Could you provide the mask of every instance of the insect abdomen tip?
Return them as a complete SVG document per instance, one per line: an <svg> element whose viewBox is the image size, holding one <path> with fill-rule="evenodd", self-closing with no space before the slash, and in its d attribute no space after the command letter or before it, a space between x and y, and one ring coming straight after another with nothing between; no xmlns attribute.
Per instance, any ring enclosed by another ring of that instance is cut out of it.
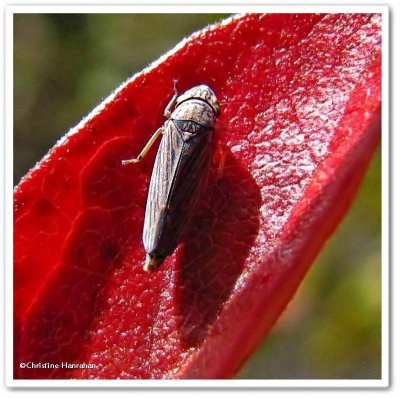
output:
<svg viewBox="0 0 400 398"><path fill-rule="evenodd" d="M163 258L151 257L151 256L147 254L146 256L146 260L144 266L144 270L148 272L153 272L157 269L158 269L164 259Z"/></svg>

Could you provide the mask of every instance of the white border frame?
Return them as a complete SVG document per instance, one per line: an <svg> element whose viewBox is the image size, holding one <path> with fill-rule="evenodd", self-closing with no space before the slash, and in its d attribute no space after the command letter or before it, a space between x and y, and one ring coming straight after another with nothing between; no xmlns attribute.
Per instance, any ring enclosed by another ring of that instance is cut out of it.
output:
<svg viewBox="0 0 400 398"><path fill-rule="evenodd" d="M13 132L13 90L13 15L20 13L184 13L241 13L246 12L291 13L321 12L328 13L382 13L382 48L383 52L382 69L382 234L382 378L363 380L313 380L309 379L293 380L262 380L258 379L240 380L93 380L25 380L13 379L13 311L13 276L12 272L13 254L13 182L12 178L13 162L13 134L5 134L5 164L7 168L5 175L5 257L6 261L5 290L6 304L5 308L6 322L6 352L5 361L6 385L10 387L69 387L78 388L87 387L91 388L108 387L155 387L159 388L170 387L183 387L187 388L200 387L233 387L258 388L262 387L283 388L303 388L307 387L322 388L380 388L389 386L389 113L389 90L388 86L389 70L389 9L385 6L320 6L316 5L304 6L231 5L226 1L220 1L221 5L213 5L211 1L205 0L203 5L187 5L182 0L178 0L179 7L150 2L146 4L113 6L107 5L96 6L72 4L56 6L52 5L15 5L7 6L5 12L5 132Z"/></svg>

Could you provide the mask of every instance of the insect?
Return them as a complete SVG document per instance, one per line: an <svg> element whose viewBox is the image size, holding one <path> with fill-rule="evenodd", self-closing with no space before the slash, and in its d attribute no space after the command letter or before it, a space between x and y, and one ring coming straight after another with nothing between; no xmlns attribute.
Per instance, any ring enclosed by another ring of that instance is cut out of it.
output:
<svg viewBox="0 0 400 398"><path fill-rule="evenodd" d="M165 109L164 115L167 119L164 123L153 135L140 153L137 158L122 161L123 165L140 162L159 136L163 135L156 157L152 173L147 200L143 232L143 242L146 253L144 269L149 272L156 271L168 255L172 254L179 243L182 234L190 219L190 210L194 208L204 184L213 152L213 135L216 119L219 114L219 105L216 95L207 85L199 85L188 90L178 97L177 90Z"/></svg>

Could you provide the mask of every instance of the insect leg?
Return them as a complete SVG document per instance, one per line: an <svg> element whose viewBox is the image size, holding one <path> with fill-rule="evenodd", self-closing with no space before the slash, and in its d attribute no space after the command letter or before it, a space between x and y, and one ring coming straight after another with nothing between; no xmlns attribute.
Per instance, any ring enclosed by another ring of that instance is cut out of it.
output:
<svg viewBox="0 0 400 398"><path fill-rule="evenodd" d="M226 147L224 146L223 145L220 149L221 153L220 161L219 163L217 175L217 183L219 183L222 178L227 155Z"/></svg>
<svg viewBox="0 0 400 398"><path fill-rule="evenodd" d="M160 127L160 128L156 130L156 131L149 140L138 156L135 158L126 160L122 160L122 165L126 165L132 163L137 163L142 160L147 153L158 137L159 135L164 133L164 127Z"/></svg>
<svg viewBox="0 0 400 398"><path fill-rule="evenodd" d="M176 87L177 80L174 80L174 95L166 107L164 112L164 116L169 119L170 118L174 107L175 107L177 98L178 98L178 93Z"/></svg>

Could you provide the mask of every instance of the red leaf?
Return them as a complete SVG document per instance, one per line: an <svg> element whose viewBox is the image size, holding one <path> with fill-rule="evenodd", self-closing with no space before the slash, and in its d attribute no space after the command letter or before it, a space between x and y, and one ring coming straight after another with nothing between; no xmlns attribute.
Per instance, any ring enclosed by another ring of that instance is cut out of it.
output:
<svg viewBox="0 0 400 398"><path fill-rule="evenodd" d="M372 14L279 15L249 14L206 29L190 38L154 66L131 79L75 129L65 136L15 189L15 283L15 378L225 378L233 375L284 309L322 245L340 220L353 197L380 137L381 17ZM211 184L194 219L187 239L155 274L147 274L142 269L144 254L141 237L144 210L153 154L141 165L121 167L120 161L136 155L152 133L163 121L162 112L173 92L173 79L178 79L179 92L201 83L209 84L220 99L222 112L218 128L220 139L229 148L222 184ZM48 362L85 362L97 365L95 369L18 369L19 361Z"/></svg>

